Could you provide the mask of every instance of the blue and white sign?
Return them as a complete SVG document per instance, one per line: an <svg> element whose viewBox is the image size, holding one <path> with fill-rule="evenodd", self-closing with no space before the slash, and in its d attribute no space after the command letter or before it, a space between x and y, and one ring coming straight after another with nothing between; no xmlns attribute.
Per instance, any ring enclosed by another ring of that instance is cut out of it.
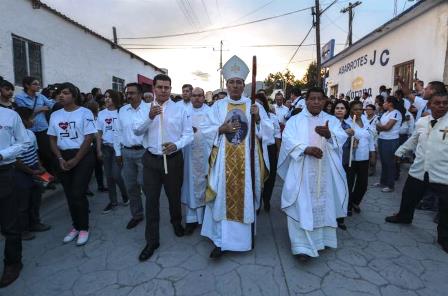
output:
<svg viewBox="0 0 448 296"><path fill-rule="evenodd" d="M335 44L335 39L332 39L322 47L321 52L321 63L324 63L332 58L333 58L334 54Z"/></svg>

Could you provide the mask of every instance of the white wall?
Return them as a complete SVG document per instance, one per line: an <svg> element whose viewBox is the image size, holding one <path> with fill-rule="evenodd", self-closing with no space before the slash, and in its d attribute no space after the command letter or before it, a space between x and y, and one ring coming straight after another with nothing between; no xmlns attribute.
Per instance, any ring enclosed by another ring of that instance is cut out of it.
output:
<svg viewBox="0 0 448 296"><path fill-rule="evenodd" d="M338 93L342 93L347 94L348 91L357 91L372 88L372 95L377 95L379 86L393 87L393 66L407 61L414 60L414 71L418 71L418 78L423 80L426 83L433 80L437 80L442 81L445 67L446 56L446 52L448 41L448 3L445 3L430 10L411 21L392 31L373 42L356 51L342 60L330 66L328 81L329 81L328 88L330 92L330 86L338 84ZM339 74L340 67L367 54L369 61L373 56L374 49L377 51L377 61L372 67L369 62L367 64L345 73ZM385 66L381 66L378 60L378 55L385 49L389 49L389 63ZM351 84L356 78L360 78L364 81L363 85L353 89Z"/></svg>
<svg viewBox="0 0 448 296"><path fill-rule="evenodd" d="M43 8L39 9L33 9L29 0L0 0L0 75L9 81L14 82L12 42L12 34L43 44L42 53L43 85L59 82L69 81L75 84L84 92L90 91L94 87L100 87L104 90L112 87L112 75L124 79L126 83L137 81L137 73L152 79L158 72L151 66L145 66L141 60L131 59L130 55L119 49L112 49L110 44L84 31L80 28Z"/></svg>

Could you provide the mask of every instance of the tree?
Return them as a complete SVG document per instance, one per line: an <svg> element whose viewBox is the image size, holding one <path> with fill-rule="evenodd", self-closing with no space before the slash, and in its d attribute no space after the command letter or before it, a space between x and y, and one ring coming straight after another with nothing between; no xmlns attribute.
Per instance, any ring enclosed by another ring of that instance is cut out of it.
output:
<svg viewBox="0 0 448 296"><path fill-rule="evenodd" d="M303 76L302 81L301 81L305 88L309 88L315 86L317 86L316 74L317 72L317 65L315 61L314 61L310 63L308 67L305 75Z"/></svg>
<svg viewBox="0 0 448 296"><path fill-rule="evenodd" d="M296 79L295 75L288 69L284 72L270 73L266 79L264 81L265 89L268 96L272 94L272 93L275 88L277 82L286 83L286 87L284 86L282 87L286 88L286 94L288 94L293 87L303 87L302 83L301 81Z"/></svg>

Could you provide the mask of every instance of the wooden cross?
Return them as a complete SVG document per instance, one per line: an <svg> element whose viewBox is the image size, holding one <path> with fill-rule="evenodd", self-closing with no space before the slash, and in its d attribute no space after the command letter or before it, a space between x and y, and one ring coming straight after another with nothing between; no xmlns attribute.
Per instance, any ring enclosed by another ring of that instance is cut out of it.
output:
<svg viewBox="0 0 448 296"><path fill-rule="evenodd" d="M439 131L442 132L443 132L443 140L445 140L446 136L448 133L448 127L444 127L446 128Z"/></svg>

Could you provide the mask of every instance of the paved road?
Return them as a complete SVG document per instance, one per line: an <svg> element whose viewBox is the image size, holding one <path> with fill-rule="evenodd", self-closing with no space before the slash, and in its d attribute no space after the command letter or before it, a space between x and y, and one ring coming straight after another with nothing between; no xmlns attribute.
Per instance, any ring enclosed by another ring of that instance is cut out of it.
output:
<svg viewBox="0 0 448 296"><path fill-rule="evenodd" d="M69 216L62 194L52 198L43 205L43 214L45 222L52 224L53 228L50 232L39 234L36 240L24 242L24 269L20 279L12 286L0 291L1 296L35 296L127 295L131 296L152 295L323 295L331 296L366 295L398 296L427 295L436 296L448 295L448 255L441 250L435 242L435 225L432 221L432 213L418 211L414 225L404 226L384 224L384 217L398 208L402 184L397 185L397 193L383 194L377 189L369 189L362 207L363 212L347 220L348 232L338 231L339 249L323 251L320 257L305 264L298 262L290 253L285 217L279 209L279 200L281 185L278 181L270 216L263 212L259 216L258 232L255 251L239 254L227 254L217 262L209 260L208 256L212 247L211 243L196 232L193 236L180 238L174 236L169 220L166 198L162 196L161 246L148 262L140 263L136 258L144 245L143 224L132 230L125 230L129 217L129 209L121 207L111 214L101 215L101 210L107 200L106 194L100 194L91 199L91 240L85 247L77 247L73 244L65 245L61 243L62 237L69 228Z"/></svg>

